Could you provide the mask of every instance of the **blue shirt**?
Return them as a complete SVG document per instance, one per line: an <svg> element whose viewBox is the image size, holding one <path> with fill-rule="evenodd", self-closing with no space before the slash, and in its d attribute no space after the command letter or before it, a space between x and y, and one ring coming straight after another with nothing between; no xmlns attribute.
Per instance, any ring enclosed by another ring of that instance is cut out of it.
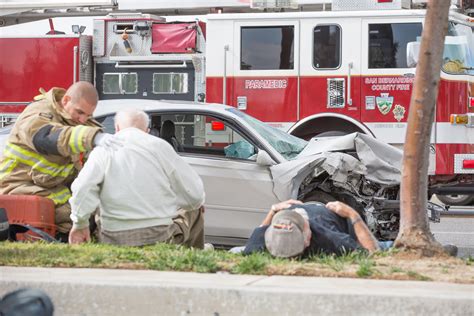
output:
<svg viewBox="0 0 474 316"><path fill-rule="evenodd" d="M303 258L317 253L334 254L338 255L356 250L361 248L357 241L353 227L350 220L343 218L326 208L324 205L310 203L312 204L296 205L291 208L301 208L305 209L308 215L308 219L312 233L310 244L304 251ZM243 253L248 254L261 251L266 251L264 234L269 225L265 225L255 229L248 240Z"/></svg>

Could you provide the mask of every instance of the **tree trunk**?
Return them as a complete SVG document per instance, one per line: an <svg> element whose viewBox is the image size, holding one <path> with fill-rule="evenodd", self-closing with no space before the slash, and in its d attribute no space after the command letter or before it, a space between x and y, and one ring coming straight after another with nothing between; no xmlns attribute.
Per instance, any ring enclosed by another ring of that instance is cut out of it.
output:
<svg viewBox="0 0 474 316"><path fill-rule="evenodd" d="M430 138L432 125L434 118L435 104L438 93L438 89L444 44L444 39L447 32L450 1L446 0L429 0L423 29L419 56L413 90L411 97L403 159L401 187L401 209L400 230L394 246L407 250L418 250L421 255L428 256L439 254L444 251L441 246L433 237L430 230L426 212L427 204L427 190Z"/></svg>

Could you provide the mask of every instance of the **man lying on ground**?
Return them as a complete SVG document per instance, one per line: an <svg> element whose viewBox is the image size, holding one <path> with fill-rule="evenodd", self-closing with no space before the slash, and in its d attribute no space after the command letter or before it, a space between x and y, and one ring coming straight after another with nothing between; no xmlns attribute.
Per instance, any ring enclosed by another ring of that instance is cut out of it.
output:
<svg viewBox="0 0 474 316"><path fill-rule="evenodd" d="M89 217L100 204L101 208L100 216L101 220L100 241L110 244L136 246L165 242L203 248L204 242L204 233L203 206L205 196L202 182L199 176L175 151L167 142L157 137L147 134L149 119L145 111L130 110L118 112L115 118L116 137L123 141L124 146L115 151L99 147L94 149L84 167L72 185L72 197L70 201L72 210L71 217L73 224L68 241L73 244L90 241Z"/></svg>
<svg viewBox="0 0 474 316"><path fill-rule="evenodd" d="M380 249L379 243L370 231L357 211L342 202L330 202L325 205L317 202L302 203L296 200L290 200L273 205L260 227L256 228L247 242L243 253L248 254L259 251L269 251L273 256L286 258L298 256L307 257L313 254L321 253L338 255L360 249L365 249L372 252ZM383 247L387 245L382 243Z"/></svg>

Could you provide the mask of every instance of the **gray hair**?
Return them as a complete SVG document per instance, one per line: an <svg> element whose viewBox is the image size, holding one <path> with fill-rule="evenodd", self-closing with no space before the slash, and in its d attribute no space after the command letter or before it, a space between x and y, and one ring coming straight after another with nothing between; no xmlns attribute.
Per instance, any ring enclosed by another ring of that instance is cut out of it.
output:
<svg viewBox="0 0 474 316"><path fill-rule="evenodd" d="M142 130L147 131L149 124L149 118L147 114L143 111L134 109L126 109L128 110L123 110L116 113L114 120L116 125L120 126L120 129L124 129L130 127L134 127Z"/></svg>

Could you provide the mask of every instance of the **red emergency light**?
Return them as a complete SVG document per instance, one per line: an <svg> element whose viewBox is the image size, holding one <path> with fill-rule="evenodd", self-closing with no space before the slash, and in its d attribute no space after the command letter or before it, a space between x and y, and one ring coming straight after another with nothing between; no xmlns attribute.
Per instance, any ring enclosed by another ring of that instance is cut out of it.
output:
<svg viewBox="0 0 474 316"><path fill-rule="evenodd" d="M211 123L211 127L212 131L221 131L225 130L225 126L223 122L216 121L212 121Z"/></svg>
<svg viewBox="0 0 474 316"><path fill-rule="evenodd" d="M474 169L474 160L463 160L463 169Z"/></svg>
<svg viewBox="0 0 474 316"><path fill-rule="evenodd" d="M378 3L389 3L393 2L393 0L377 0Z"/></svg>
<svg viewBox="0 0 474 316"><path fill-rule="evenodd" d="M469 104L468 102L469 106L469 107L473 107L474 109L474 97L469 97Z"/></svg>

